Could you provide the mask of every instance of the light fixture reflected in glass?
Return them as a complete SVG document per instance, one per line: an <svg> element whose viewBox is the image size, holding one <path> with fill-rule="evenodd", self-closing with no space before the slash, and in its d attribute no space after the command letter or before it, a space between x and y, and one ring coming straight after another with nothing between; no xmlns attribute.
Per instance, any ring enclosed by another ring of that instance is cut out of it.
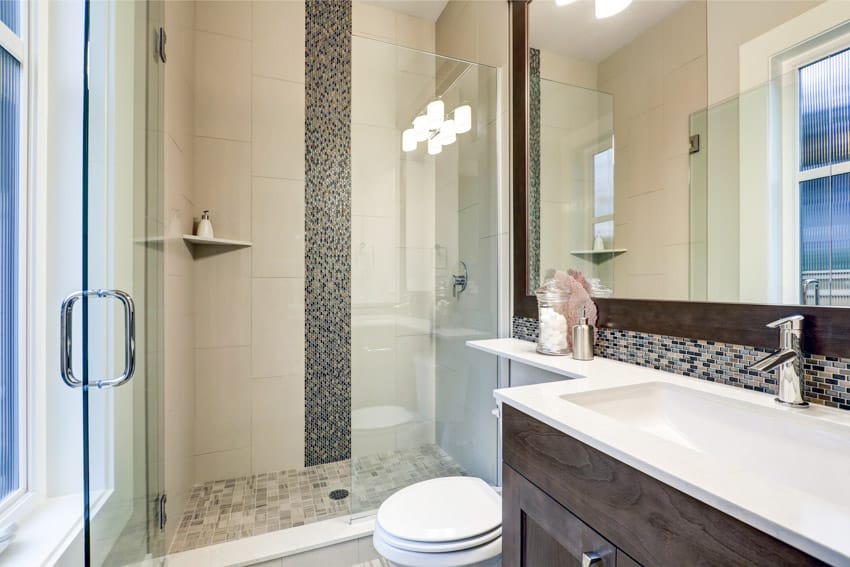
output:
<svg viewBox="0 0 850 567"><path fill-rule="evenodd" d="M446 118L444 102L440 100L430 102L426 107L425 113L415 117L413 121L413 127L402 131L402 151L407 152L414 151L417 147L418 143L427 141L427 150L430 155L436 155L442 152L442 147L455 143L458 134L467 132L471 130L472 120L472 113L471 106L467 104L457 107L451 114L451 118Z"/></svg>
<svg viewBox="0 0 850 567"><path fill-rule="evenodd" d="M414 151L417 146L416 131L413 129L408 129L403 132L402 137L402 151L407 152Z"/></svg>
<svg viewBox="0 0 850 567"><path fill-rule="evenodd" d="M426 108L427 123L431 130L439 129L445 118L445 107L442 100L436 100L429 103Z"/></svg>
<svg viewBox="0 0 850 567"><path fill-rule="evenodd" d="M597 19L603 19L617 14L623 11L631 4L632 0L595 0L595 15Z"/></svg>
<svg viewBox="0 0 850 567"><path fill-rule="evenodd" d="M453 116L455 123L455 131L459 134L465 133L471 130L472 126L472 111L470 105L463 105L458 107L454 111Z"/></svg>
<svg viewBox="0 0 850 567"><path fill-rule="evenodd" d="M416 117L413 121L414 138L416 142L423 142L427 140L429 136L429 130L427 117L423 115Z"/></svg>
<svg viewBox="0 0 850 567"><path fill-rule="evenodd" d="M444 121L440 130L439 138L441 145L450 145L456 141L456 133L455 122L452 118Z"/></svg>

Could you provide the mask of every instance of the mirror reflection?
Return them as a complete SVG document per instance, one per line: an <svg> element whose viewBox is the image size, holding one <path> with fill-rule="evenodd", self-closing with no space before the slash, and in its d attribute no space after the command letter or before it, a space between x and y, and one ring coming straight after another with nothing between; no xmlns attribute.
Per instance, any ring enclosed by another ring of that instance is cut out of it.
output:
<svg viewBox="0 0 850 567"><path fill-rule="evenodd" d="M611 0L578 0L569 3L535 0L531 5L530 162L528 200L529 293L557 270L576 269L588 275L599 297L789 304L850 305L850 1L637 0L620 3L620 12L599 18L600 3L610 13Z"/></svg>

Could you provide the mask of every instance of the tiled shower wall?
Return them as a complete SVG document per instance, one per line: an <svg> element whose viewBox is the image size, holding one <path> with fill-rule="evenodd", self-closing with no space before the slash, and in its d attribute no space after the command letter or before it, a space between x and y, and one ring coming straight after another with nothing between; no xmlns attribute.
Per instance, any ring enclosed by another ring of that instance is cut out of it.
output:
<svg viewBox="0 0 850 567"><path fill-rule="evenodd" d="M201 482L303 466L304 359L304 3L249 1L241 2L194 2L194 33L184 42L169 41L171 55L191 50L195 63L186 70L193 81L194 97L187 106L194 109L194 123L187 145L194 172L188 183L193 189L190 217L181 219L183 232L191 232L192 222L204 208L210 210L216 236L254 242L252 247L237 249L195 246L187 249L192 256L194 338L194 481Z"/></svg>
<svg viewBox="0 0 850 567"><path fill-rule="evenodd" d="M773 374L765 374L751 371L746 368L768 353L768 349L687 338L664 336L617 329L599 329L594 350L597 356L706 380L773 394L777 392L777 381ZM805 356L804 366L806 377L805 388L806 398L811 402L850 411L850 359L809 354ZM512 337L535 342L538 332L538 321L514 316Z"/></svg>

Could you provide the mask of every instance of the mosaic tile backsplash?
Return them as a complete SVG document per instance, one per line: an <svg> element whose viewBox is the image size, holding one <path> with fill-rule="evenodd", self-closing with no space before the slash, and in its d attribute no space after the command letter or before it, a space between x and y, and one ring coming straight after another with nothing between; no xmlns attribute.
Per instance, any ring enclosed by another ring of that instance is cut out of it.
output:
<svg viewBox="0 0 850 567"><path fill-rule="evenodd" d="M703 340L656 335L616 329L598 329L595 350L596 356L602 357L720 383L738 386L751 390L775 394L777 390L777 382L773 373L762 374L746 368L771 351L767 349ZM807 401L850 411L850 359L812 355L805 355L804 366L806 376L805 393ZM537 320L513 317L512 337L535 342L538 333Z"/></svg>
<svg viewBox="0 0 850 567"><path fill-rule="evenodd" d="M351 58L352 6L350 1L307 0L305 15L306 29L305 68L305 267L305 345L305 467L348 459L351 454L351 165L350 151L351 129Z"/></svg>

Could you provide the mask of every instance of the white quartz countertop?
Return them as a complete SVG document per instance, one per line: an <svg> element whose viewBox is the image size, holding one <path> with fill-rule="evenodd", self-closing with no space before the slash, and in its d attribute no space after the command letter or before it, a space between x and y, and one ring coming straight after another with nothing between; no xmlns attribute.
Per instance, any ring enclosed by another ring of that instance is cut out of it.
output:
<svg viewBox="0 0 850 567"><path fill-rule="evenodd" d="M836 452L845 449L850 441L850 412L815 405L805 410L779 407L769 395L602 358L584 362L574 360L569 356L547 356L535 352L535 343L514 339L467 341L469 347L564 376L565 380L520 387L494 390L498 402L509 405L653 477L832 565L850 565L850 486L850 478L837 482L822 482L820 470L837 461L841 466L850 455L824 455L824 462L805 463L810 475L786 482L741 465L735 460L721 458L687 447L569 401L561 396L654 382L672 384L729 399L731 403L744 402L779 412L791 412L790 424L806 423L827 428ZM778 426L777 436L783 435Z"/></svg>

